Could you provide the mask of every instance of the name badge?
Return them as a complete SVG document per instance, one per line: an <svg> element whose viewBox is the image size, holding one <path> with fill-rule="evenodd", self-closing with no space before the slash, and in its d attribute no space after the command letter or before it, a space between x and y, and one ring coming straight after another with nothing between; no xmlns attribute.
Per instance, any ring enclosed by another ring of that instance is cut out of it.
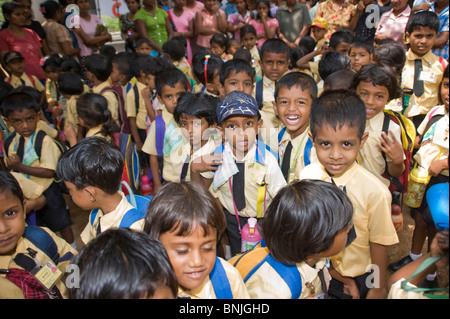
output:
<svg viewBox="0 0 450 319"><path fill-rule="evenodd" d="M448 118L444 118L440 120L436 123L436 126L433 138L433 143L445 149L449 149L449 129Z"/></svg>
<svg viewBox="0 0 450 319"><path fill-rule="evenodd" d="M45 265L39 266L33 269L31 272L40 283L48 290L52 289L52 288L62 275L62 273L53 262L49 261Z"/></svg>
<svg viewBox="0 0 450 319"><path fill-rule="evenodd" d="M430 72L422 71L419 77L419 80L421 80L425 82L436 83L437 79L436 74L434 72Z"/></svg>

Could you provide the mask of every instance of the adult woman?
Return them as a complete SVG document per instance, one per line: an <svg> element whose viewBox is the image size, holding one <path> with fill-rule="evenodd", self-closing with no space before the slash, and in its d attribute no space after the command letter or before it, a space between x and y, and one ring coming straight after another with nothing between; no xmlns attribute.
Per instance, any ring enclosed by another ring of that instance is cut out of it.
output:
<svg viewBox="0 0 450 319"><path fill-rule="evenodd" d="M59 3L52 0L48 0L41 4L40 9L42 13L46 20L43 22L42 26L48 37L48 41L47 42L49 51L49 55L60 54L72 56L76 57L80 52L79 48L73 49L72 38L67 28L61 24L62 20L64 16L63 7Z"/></svg>
<svg viewBox="0 0 450 319"><path fill-rule="evenodd" d="M112 40L112 36L107 32L102 33L102 35L97 35L97 31L104 28L101 19L97 15L88 13L91 8L89 0L76 0L75 3L78 7L80 17L79 22L79 26L75 26L73 30L76 36L80 49L80 63L84 71L85 69L85 63L87 58L91 55L98 52L98 49L106 43Z"/></svg>
<svg viewBox="0 0 450 319"><path fill-rule="evenodd" d="M204 0L204 8L196 13L195 20L195 28L197 35L197 45L201 47L210 48L210 40L213 34L218 33L225 33L228 27L226 13L218 7L217 0Z"/></svg>
<svg viewBox="0 0 450 319"><path fill-rule="evenodd" d="M259 50L264 42L268 39L274 38L279 25L278 24L278 19L272 18L270 10L270 0L258 0L256 6L258 14L255 19L250 20L249 24L254 26L257 33L257 46Z"/></svg>
<svg viewBox="0 0 450 319"><path fill-rule="evenodd" d="M40 38L33 30L25 28L26 18L24 14L24 7L18 3L12 2L5 2L2 7L3 15L6 21L3 25L0 34L0 57L2 64L4 55L10 51L17 51L24 57L25 65L25 72L29 75L35 75L40 81L45 81L45 74L40 66L40 60L43 56L41 51L42 45L40 41Z"/></svg>
<svg viewBox="0 0 450 319"><path fill-rule="evenodd" d="M122 39L126 41L126 50L133 52L134 50L134 41L138 38L138 34L136 31L134 24L134 18L136 14L140 9L140 5L138 0L126 0L126 4L129 12L119 17L121 28L121 35Z"/></svg>
<svg viewBox="0 0 450 319"><path fill-rule="evenodd" d="M146 38L150 40L150 44L154 51L162 52L162 46L167 40L172 38L173 34L173 31L167 12L157 6L156 0L143 0L143 7L136 14L134 19L136 31L138 32L140 38Z"/></svg>
<svg viewBox="0 0 450 319"><path fill-rule="evenodd" d="M315 18L319 17L323 17L328 23L328 31L325 37L329 39L332 33L334 33L338 28L343 27L348 28L351 19L355 13L356 7L348 0L325 0L319 4L319 6L316 11Z"/></svg>
<svg viewBox="0 0 450 319"><path fill-rule="evenodd" d="M186 50L187 52L188 60L192 61L192 52L190 44L190 39L194 38L194 19L195 15L191 12L185 9L186 0L174 0L174 7L171 9L169 11L176 29L176 32L174 32L174 36L181 36L187 39L187 46Z"/></svg>

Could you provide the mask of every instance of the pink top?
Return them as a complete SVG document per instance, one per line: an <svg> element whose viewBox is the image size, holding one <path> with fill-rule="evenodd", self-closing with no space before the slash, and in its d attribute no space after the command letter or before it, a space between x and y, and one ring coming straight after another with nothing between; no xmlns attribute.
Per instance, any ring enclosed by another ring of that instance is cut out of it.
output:
<svg viewBox="0 0 450 319"><path fill-rule="evenodd" d="M94 37L96 32L97 24L103 24L103 23L100 18L96 15L92 14L90 14L90 18L91 17L89 21L84 19L80 16L80 25L81 29L85 32L87 36L92 37ZM80 48L81 49L80 56L89 56L97 52L93 52L91 48L87 47L82 40L77 34L75 34Z"/></svg>
<svg viewBox="0 0 450 319"><path fill-rule="evenodd" d="M196 13L201 15L203 19L203 24L202 22L203 27L209 28L213 28L217 29L218 24L217 22L217 18L215 14L211 14L204 8ZM197 42L196 40L197 45L208 48L210 48L210 39L211 39L213 35L212 34L208 35L205 35L197 34ZM221 15L225 13L224 12L223 10L219 9L219 12Z"/></svg>
<svg viewBox="0 0 450 319"><path fill-rule="evenodd" d="M254 27L257 33L257 36L266 34L265 33L264 25L262 22L260 23L253 19L248 23ZM269 27L277 26L275 27L278 28L278 20L274 18L273 18L267 21L268 28ZM257 47L260 49L263 44L267 39L265 37L263 38L259 38L257 41Z"/></svg>
<svg viewBox="0 0 450 319"><path fill-rule="evenodd" d="M398 16L395 16L392 9L389 11L384 13L381 17L376 32L376 36L381 34L386 35L390 38L394 39L398 43L403 46L406 51L407 47L403 41L403 35L405 31L406 26L410 16L411 9L408 5Z"/></svg>
<svg viewBox="0 0 450 319"><path fill-rule="evenodd" d="M40 60L39 53L42 46L40 37L31 29L24 28L25 36L24 38L19 37L7 29L1 30L0 33L0 50L5 51L16 51L20 53L24 57L25 67L25 72L29 75L34 75L40 80L47 78L40 65Z"/></svg>
<svg viewBox="0 0 450 319"><path fill-rule="evenodd" d="M204 4L202 2L196 1L195 2L195 6L192 8L190 8L186 6L183 8L188 11L190 11L195 17L196 12L197 12L204 8Z"/></svg>
<svg viewBox="0 0 450 319"><path fill-rule="evenodd" d="M182 14L181 16L176 16L174 13L173 9L170 9L169 12L176 29L177 32L188 32L189 30L189 23L195 16L192 12L185 9ZM192 53L189 40L185 42L187 42L187 48L188 60L192 61Z"/></svg>
<svg viewBox="0 0 450 319"><path fill-rule="evenodd" d="M245 24L241 20L248 21L250 20L250 11L247 10L246 14L244 18L242 18L241 14L237 12L237 13L230 14L228 17L228 22L231 22L233 26L236 25L241 25ZM234 35L235 39L240 40L240 30L237 30Z"/></svg>

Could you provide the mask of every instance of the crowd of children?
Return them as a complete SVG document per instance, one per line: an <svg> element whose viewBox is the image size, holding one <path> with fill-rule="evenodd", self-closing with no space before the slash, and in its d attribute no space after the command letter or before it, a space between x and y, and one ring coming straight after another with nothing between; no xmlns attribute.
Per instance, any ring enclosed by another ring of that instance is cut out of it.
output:
<svg viewBox="0 0 450 319"><path fill-rule="evenodd" d="M442 31L438 15L428 10L412 13L404 29L408 49L385 37L373 45L374 34L358 27L367 16L362 9L371 2L362 0L347 28L331 32L323 16L304 26L296 43L274 37L279 23L271 17L270 1L257 1L253 11L245 6L246 1L235 0L236 12L229 15L228 28L234 39L233 45L226 35L217 33L209 38L210 48L200 48L191 56L185 39L171 39L162 46L164 53L152 57L149 39L135 39L135 52L108 53L109 46L86 59L84 77L76 58L56 54L43 59L41 66L47 77L45 84L25 72L24 57L17 51L6 52L2 62L9 75L1 84L0 97L1 151L0 178L0 298L48 299L53 298L94 299L100 298L287 299L371 299L423 297L423 292L405 294L403 280L427 257L437 258L413 283L427 293L438 286L436 267L448 267L448 229L435 226L426 192L433 185L446 183L448 190L449 62L433 53L434 43ZM423 201L410 209L415 225L409 255L388 265L388 250L400 241L394 217L410 190L412 167L418 167L428 176ZM81 210L90 211L88 222L81 234L82 247L76 247L68 203L69 198ZM75 285L63 275L71 265L80 269ZM180 15L183 1L176 1L174 14ZM148 179L153 186L153 193L143 189ZM428 237L428 255L421 254Z"/></svg>

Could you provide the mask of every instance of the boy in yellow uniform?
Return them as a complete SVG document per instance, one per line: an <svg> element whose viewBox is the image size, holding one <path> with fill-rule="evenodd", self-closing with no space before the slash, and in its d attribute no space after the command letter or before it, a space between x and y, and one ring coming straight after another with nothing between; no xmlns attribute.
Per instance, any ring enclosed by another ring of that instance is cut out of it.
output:
<svg viewBox="0 0 450 319"><path fill-rule="evenodd" d="M77 252L64 240L46 228L27 226L25 220L24 196L17 180L8 172L0 170L0 200L2 204L0 211L0 226L2 232L0 243L0 299L33 299L68 298L69 294L65 282L61 277L65 272L70 260ZM54 256L59 253L59 258ZM40 270L35 272L32 270ZM46 276L48 280L44 280Z"/></svg>
<svg viewBox="0 0 450 319"><path fill-rule="evenodd" d="M406 54L406 61L402 73L402 87L406 88L410 88L414 90L414 97L415 103L411 103L404 112L404 115L411 118L417 128L430 110L438 104L438 96L436 93L442 80L443 72L448 62L444 59L437 56L432 53L432 49L437 37L440 22L438 17L434 12L428 11L421 11L412 15L409 20L406 29L406 37L410 44L410 48Z"/></svg>
<svg viewBox="0 0 450 319"><path fill-rule="evenodd" d="M159 192L152 198L145 219L144 231L151 237L160 241L166 250L178 281L178 297L194 299L249 299L247 290L237 269L218 256L216 250L219 236L225 229L225 218L220 206L208 190L193 182L169 183L163 186Z"/></svg>
<svg viewBox="0 0 450 319"><path fill-rule="evenodd" d="M11 75L4 81L10 84L15 88L22 86L30 86L35 88L41 93L45 92L45 88L35 75L28 75L24 72L25 68L24 58L19 52L11 51L6 53L4 57L4 61L6 69Z"/></svg>
<svg viewBox="0 0 450 319"><path fill-rule="evenodd" d="M31 180L42 186L44 190L43 194L46 198L47 203L42 210L37 211L37 217L40 224L42 222L54 232L59 231L64 239L69 243L74 244L74 240L70 217L64 198L60 189L54 180L57 162L61 154L61 151L52 138L38 128L39 118L41 111L36 99L18 88L15 92L14 90L3 100L1 111L2 115L16 132L10 135L3 146L8 169L19 172Z"/></svg>
<svg viewBox="0 0 450 319"><path fill-rule="evenodd" d="M135 209L128 201L124 194L119 190L123 171L123 160L120 152L102 137L93 136L85 138L72 148L61 156L57 168L57 173L65 183L75 204L83 210L91 210L88 223L81 234L81 239L85 245L102 232L111 228L129 228L137 230L143 230L144 216L139 216ZM132 216L131 213L136 214L125 223L125 217Z"/></svg>
<svg viewBox="0 0 450 319"><path fill-rule="evenodd" d="M313 78L301 72L292 72L283 76L277 81L275 89L275 100L273 103L274 110L283 125L277 136L278 144L274 150L277 150L279 157L279 162L282 173L288 183L298 179L300 174L304 167L310 163L311 155L312 143L308 136L309 128L309 120L312 102L317 98L317 86Z"/></svg>
<svg viewBox="0 0 450 319"><path fill-rule="evenodd" d="M366 117L365 105L356 94L343 90L325 91L312 106L311 111L310 126L311 130L310 135L315 147L319 163L309 165L301 172L300 179L317 179L333 183L345 191L352 203L354 208L353 222L356 233L356 239L340 253L332 257L330 273L333 278L330 287L335 296L344 294L344 289L353 298L385 298L387 294L385 282L385 273L387 258L387 247L398 242L397 234L391 219L391 195L387 187L372 174L355 162L357 155L368 136L364 132ZM368 285L371 279L375 279L374 283Z"/></svg>

